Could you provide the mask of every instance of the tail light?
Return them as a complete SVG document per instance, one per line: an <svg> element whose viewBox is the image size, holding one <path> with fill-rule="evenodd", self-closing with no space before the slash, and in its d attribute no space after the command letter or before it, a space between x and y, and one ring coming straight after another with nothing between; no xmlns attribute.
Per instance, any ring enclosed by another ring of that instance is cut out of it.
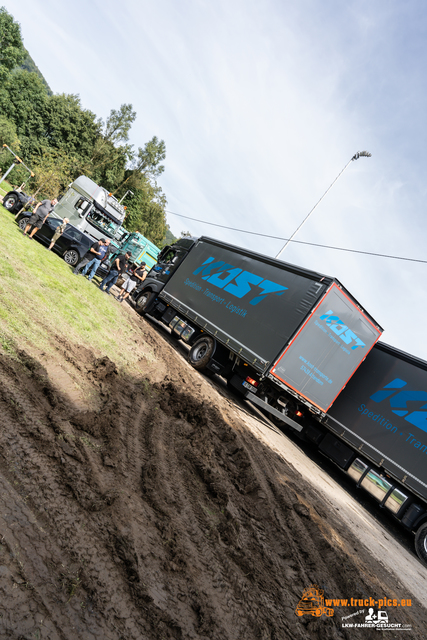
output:
<svg viewBox="0 0 427 640"><path fill-rule="evenodd" d="M257 387L259 383L255 380L248 376L246 377L246 381L250 384L255 387Z"/></svg>

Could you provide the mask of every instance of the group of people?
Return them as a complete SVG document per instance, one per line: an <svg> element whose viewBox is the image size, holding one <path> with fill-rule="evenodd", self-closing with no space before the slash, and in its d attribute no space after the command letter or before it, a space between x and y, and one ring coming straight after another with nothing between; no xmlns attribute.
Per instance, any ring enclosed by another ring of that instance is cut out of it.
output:
<svg viewBox="0 0 427 640"><path fill-rule="evenodd" d="M145 280L146 274L145 268L146 263L142 262L138 265L130 265L132 255L129 251L123 254L118 255L113 262L107 274L101 282L99 288L109 294L111 289L120 276L126 276L117 299L122 302L126 299L137 285ZM103 239L93 243L89 250L75 268L73 272L76 275L86 275L90 269L88 280L92 280L102 262L107 262L112 250L109 239ZM32 239L37 231L41 228L57 203L56 199L51 200L46 199L36 205L29 219L24 231L24 235ZM48 249L51 250L58 239L64 232L66 227L69 222L68 218L64 218L62 223L55 231ZM33 227L29 235L26 233Z"/></svg>
<svg viewBox="0 0 427 640"><path fill-rule="evenodd" d="M146 277L146 273L145 269L146 263L142 262L138 265L129 265L132 255L130 251L116 257L110 267L109 271L99 285L99 288L109 294L111 289L121 275L126 277L121 287L120 293L117 299L120 303L124 301L138 284L144 281ZM75 268L73 272L76 275L86 275L90 269L88 280L91 281L102 262L107 261L111 251L110 239L102 239L93 243L89 250Z"/></svg>

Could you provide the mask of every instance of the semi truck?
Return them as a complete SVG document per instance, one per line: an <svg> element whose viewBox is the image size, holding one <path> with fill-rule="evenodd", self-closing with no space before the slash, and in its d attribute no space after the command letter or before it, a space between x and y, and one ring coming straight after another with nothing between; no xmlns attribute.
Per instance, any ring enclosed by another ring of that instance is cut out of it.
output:
<svg viewBox="0 0 427 640"><path fill-rule="evenodd" d="M295 408L304 405L314 414L324 415L356 369L381 335L382 329L345 288L336 279L208 238L182 238L176 243L163 249L156 264L133 296L139 313L149 313L169 325L175 335L190 345L189 359L194 368L222 375L230 384L281 422L286 422L300 431L301 427L292 417Z"/></svg>
<svg viewBox="0 0 427 640"><path fill-rule="evenodd" d="M104 238L110 238L112 244L118 248L119 244L115 238L123 223L126 212L125 207L118 202L116 198L103 187L99 186L87 176L80 176L74 182L70 184L67 190L60 198L58 203L55 207L55 212L58 217L63 218L67 217L72 225L95 241Z"/></svg>
<svg viewBox="0 0 427 640"><path fill-rule="evenodd" d="M258 407L284 432L291 427L298 436L314 445L371 495L405 527L415 534L415 549L421 561L427 565L427 466L425 462L427 447L427 364L378 341L383 329L337 279L206 237L187 238L163 249L143 284L137 287L132 296L137 312L148 314L170 327L172 334L189 345L188 360L194 368L208 375L217 374L225 378L229 386Z"/></svg>

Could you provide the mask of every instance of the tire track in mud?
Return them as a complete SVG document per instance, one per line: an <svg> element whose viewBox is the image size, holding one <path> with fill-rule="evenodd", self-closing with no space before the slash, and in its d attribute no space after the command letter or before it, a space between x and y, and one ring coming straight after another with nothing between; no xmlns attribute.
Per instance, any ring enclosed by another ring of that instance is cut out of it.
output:
<svg viewBox="0 0 427 640"><path fill-rule="evenodd" d="M25 389L22 391L2 377L0 381L10 404L23 422L30 426L29 431L36 439L32 441L12 432L10 427L13 422L7 412L0 416L0 448L8 451L8 466L15 484L19 484L21 492L48 526L53 537L62 542L59 556L65 553L70 564L78 566L79 575L75 577L76 587L86 585L86 600L90 609L95 605L102 610L108 624L103 623L98 631L93 631L94 637L117 638L123 633L125 638L140 638L142 634L153 632L151 625L146 623L133 603L133 597L117 596L117 585L123 583L122 562L126 545L120 541L120 534L112 534L114 526L105 531L96 520L93 524L85 518L85 511L98 511L109 505L102 502L104 497L98 488L90 458L82 448L74 445L73 433L68 433L69 443L65 434L61 430L59 443L55 442L55 433L45 424L46 412L50 417L50 411L32 403ZM22 554L23 546L38 538L33 530L30 535L15 541L15 547ZM83 630L84 626L66 620L65 627ZM57 414L51 421L51 425L57 432L61 421ZM29 554L37 557L39 547L33 545ZM51 555L55 555L54 545L45 541ZM114 561L114 553L118 552L119 563ZM94 548L93 539L101 543ZM108 626L109 618L114 619L114 623ZM24 465L23 460L31 461L30 465ZM37 487L37 493L33 492L32 487ZM65 575L65 582L72 580ZM55 393L53 389L49 389L53 397ZM83 422L89 420L86 413ZM8 495L7 501L13 502ZM60 613L65 619L67 614ZM52 457L55 463L52 469ZM83 598L83 607L87 606Z"/></svg>
<svg viewBox="0 0 427 640"><path fill-rule="evenodd" d="M374 584L368 574L363 578L354 563L321 532L318 522L323 506L306 506L312 495L293 483L294 473L276 454L268 450L229 415L207 402L198 374L184 370L177 358L169 360L169 375L162 384L121 376L107 357L86 362L86 376L100 390L96 410L80 411L50 383L41 367L22 353L23 364L0 357L0 536L0 587L6 595L6 604L19 594L13 616L0 618L11 637L27 636L42 628L41 638L68 640L82 639L131 640L149 639L259 640L339 640L347 638L336 618L296 618L295 607L305 587L316 581L333 597L354 592L372 594ZM378 638L375 629L352 633L352 640ZM194 386L192 395L181 389Z"/></svg>
<svg viewBox="0 0 427 640"><path fill-rule="evenodd" d="M22 500L10 486L4 478L0 478L0 497L1 567L0 588L2 596L0 607L2 614L0 621L1 637L7 637L6 633L19 625L20 632L43 633L43 637L54 640L68 638L61 629L66 628L74 630L76 636L80 638L112 638L99 614L89 615L82 609L80 601L69 602L79 582L79 577L64 565L64 554L38 522L31 510L26 507ZM25 596L29 591L31 599L30 604ZM52 608L52 602L58 606Z"/></svg>
<svg viewBox="0 0 427 640"><path fill-rule="evenodd" d="M64 559L59 562L58 558L65 555L67 565L77 565L75 580L76 588L82 580L80 576L84 575L84 580L89 586L89 592L83 600L83 606L91 608L91 593L90 584L98 582L101 571L108 571L109 577L106 585L121 581L121 575L112 562L108 553L101 548L95 552L92 542L94 536L98 537L100 532L90 529L81 512L80 505L70 498L77 497L83 503L95 497L97 492L89 491L89 486L79 468L85 460L70 443L65 443L65 450L54 442L55 434L50 434L43 424L40 410L15 389L9 389L15 404L29 420L37 420L37 442L42 439L42 453L30 440L8 433L10 422L3 414L0 418L0 425L2 433L1 444L2 449L7 448L9 452L9 470L12 464L13 482L20 485L20 491L31 504L43 523L50 528L51 538L61 541L61 548L57 554L51 539L44 542L54 565L66 567ZM104 604L114 600L115 593L114 589L107 590L105 585L102 590L98 590L96 597ZM112 626L110 630L103 622L94 637L117 637ZM122 617L126 620L134 619L134 610L127 611L122 602ZM38 544L32 546L32 555L38 557ZM30 542L37 538L34 529L29 537ZM23 547L18 539L16 546L22 551ZM65 584L71 580L65 573ZM56 463L52 469L51 461L52 457ZM24 465L23 460L31 461L29 465ZM70 628L76 628L76 625L65 624ZM37 492L32 491L32 487L37 487ZM81 489L87 493L82 496ZM58 577L58 583L63 582ZM80 624L80 630L85 628ZM57 556L56 562L52 559Z"/></svg>
<svg viewBox="0 0 427 640"><path fill-rule="evenodd" d="M308 509L298 502L296 494L289 496L282 495L280 501L288 518L278 517L277 497L265 480L265 468L259 469L248 456L241 440L218 414L211 417L206 410L203 421L196 406L195 426L191 427L185 419L193 420L179 409L184 402L190 407L194 400L176 392L170 383L161 387L161 408L177 418L173 434L163 434L158 421L147 444L155 461L145 473L145 491L153 506L164 518L170 517L170 526L166 529L172 541L172 563L177 564L176 558L193 558L191 577L193 582L192 592L198 594L198 611L202 610L204 619L214 620L218 631L223 621L225 629L233 628L236 638L246 637L248 627L252 629L255 637L270 637L272 618L276 627L280 619L281 633L287 637L304 637L294 612L289 610L289 591L283 588L283 577L288 578L294 583L292 591L297 603L304 587L313 582L325 567L307 532ZM177 544L173 515L169 511L164 487L161 500L157 497L156 487L161 476L173 478L174 491L179 490L180 514L187 514L187 520L192 520L191 543ZM307 624L313 633L317 628L319 638L334 637L335 630L330 619ZM199 596L210 579L209 606ZM281 542L275 559L270 558L276 535ZM263 591L276 596L274 603L257 591L259 582ZM186 440L194 438L193 451L176 435L181 433ZM165 440L170 440L167 459L159 453L159 449L165 449ZM214 597L216 585L224 585L225 589L218 599ZM274 534L268 536L262 520L273 526ZM211 470L217 467L220 459L225 470L225 475ZM268 512L271 507L277 522L271 524ZM234 478L234 487L226 486L226 478ZM283 532L289 532L290 518L295 532L292 536ZM212 529L212 514L219 520ZM223 464L227 456L233 459L231 464ZM277 599L287 615L281 614ZM321 549L326 549L328 543L324 541ZM244 506L239 499L245 495ZM264 571L258 572L256 567L262 567ZM268 576L270 570L273 575L271 581ZM197 555L203 562L196 563ZM163 458L164 464L156 466Z"/></svg>
<svg viewBox="0 0 427 640"><path fill-rule="evenodd" d="M182 472L179 458L183 445L181 438L176 437L177 432L187 438L195 429L179 417L174 422L172 431L170 417L159 416L159 407L154 407L148 419L145 437L149 458L142 471L142 489L144 497L156 514L156 526L160 536L159 544L164 547L163 570L171 575L169 579L174 585L169 591L168 605L183 612L182 619L187 621L184 630L186 637L208 637L211 624L216 623L217 632L227 638L226 625L219 618L215 621L212 593L209 598L203 593L209 566L215 563L216 559L210 548L206 544L206 523L194 505L200 491L199 487L188 486ZM187 535L183 540L180 534L183 519L187 524ZM162 482L162 493L159 497L156 487ZM157 392L163 405L164 395L162 390ZM193 635L196 628L198 635ZM193 491L195 498L190 497Z"/></svg>

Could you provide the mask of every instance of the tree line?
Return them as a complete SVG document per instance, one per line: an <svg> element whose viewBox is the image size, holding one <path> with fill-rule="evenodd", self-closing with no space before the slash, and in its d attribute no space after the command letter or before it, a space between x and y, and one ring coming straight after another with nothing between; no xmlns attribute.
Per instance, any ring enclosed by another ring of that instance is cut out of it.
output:
<svg viewBox="0 0 427 640"><path fill-rule="evenodd" d="M156 180L164 171L163 162L166 156L165 142L155 136L141 147L135 148L129 141L129 132L137 116L131 104L122 104L118 110L112 109L105 122L89 110L83 108L78 95L64 94L53 94L31 59L23 44L20 26L5 8L0 7L0 173L4 172L12 163L13 157L2 144L7 144L35 174L31 179L23 166L18 164L10 175L15 184L26 182L26 193L37 193L37 198L58 197L78 175L86 175L120 199L128 192L125 203L127 210L124 226L130 231L138 230L158 246L163 243L167 230L165 211L166 197Z"/></svg>

